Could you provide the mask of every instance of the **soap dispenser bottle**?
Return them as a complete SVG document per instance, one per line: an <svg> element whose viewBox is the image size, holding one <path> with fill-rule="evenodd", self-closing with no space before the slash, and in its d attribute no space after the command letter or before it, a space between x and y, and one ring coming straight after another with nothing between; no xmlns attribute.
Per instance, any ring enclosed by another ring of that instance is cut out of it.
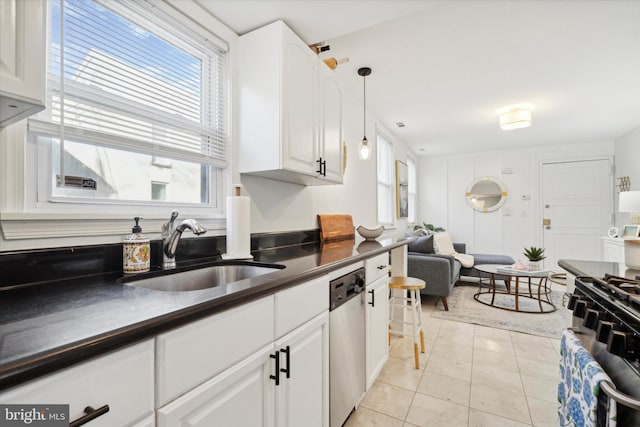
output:
<svg viewBox="0 0 640 427"><path fill-rule="evenodd" d="M123 242L123 270L125 274L145 272L150 270L150 239L146 238L142 233L142 229L138 222L143 218L139 217L134 217L135 224L132 230L132 234L128 235Z"/></svg>

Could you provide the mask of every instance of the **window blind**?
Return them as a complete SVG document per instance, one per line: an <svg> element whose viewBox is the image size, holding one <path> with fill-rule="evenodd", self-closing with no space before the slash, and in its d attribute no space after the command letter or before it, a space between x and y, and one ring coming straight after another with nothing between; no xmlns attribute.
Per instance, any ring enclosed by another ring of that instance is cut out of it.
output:
<svg viewBox="0 0 640 427"><path fill-rule="evenodd" d="M378 222L386 224L393 223L394 199L394 175L393 151L391 143L379 133L377 139L377 170L378 192Z"/></svg>
<svg viewBox="0 0 640 427"><path fill-rule="evenodd" d="M227 104L226 48L196 37L186 28L145 3L125 1L100 3L89 0L53 0L51 6L51 33L48 78L48 107L46 114L30 122L30 131L58 138L64 142L65 137L73 140L223 167L227 167Z"/></svg>

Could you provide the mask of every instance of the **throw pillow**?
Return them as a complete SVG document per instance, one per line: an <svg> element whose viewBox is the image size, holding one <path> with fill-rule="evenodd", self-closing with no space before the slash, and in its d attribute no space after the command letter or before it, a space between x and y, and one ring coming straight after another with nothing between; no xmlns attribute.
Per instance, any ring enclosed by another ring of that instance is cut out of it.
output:
<svg viewBox="0 0 640 427"><path fill-rule="evenodd" d="M422 236L417 238L412 242L408 244L408 251L411 252L434 253L433 235L428 235L426 236Z"/></svg>
<svg viewBox="0 0 640 427"><path fill-rule="evenodd" d="M449 232L441 232L433 234L433 244L436 254L447 255L452 255L456 253L455 249L454 249L452 240Z"/></svg>

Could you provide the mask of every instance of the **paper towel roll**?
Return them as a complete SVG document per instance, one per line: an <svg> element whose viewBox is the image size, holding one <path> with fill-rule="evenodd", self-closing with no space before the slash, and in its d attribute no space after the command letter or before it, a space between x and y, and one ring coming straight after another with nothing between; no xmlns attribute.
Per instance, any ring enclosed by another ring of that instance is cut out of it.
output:
<svg viewBox="0 0 640 427"><path fill-rule="evenodd" d="M223 255L223 259L251 259L250 248L250 198L241 196L231 196L227 198L227 229L226 240L227 252Z"/></svg>

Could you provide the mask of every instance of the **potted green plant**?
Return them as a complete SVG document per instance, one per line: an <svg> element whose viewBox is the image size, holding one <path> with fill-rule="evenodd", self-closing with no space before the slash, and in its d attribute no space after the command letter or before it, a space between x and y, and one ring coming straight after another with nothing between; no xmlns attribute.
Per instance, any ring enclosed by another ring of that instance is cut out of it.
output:
<svg viewBox="0 0 640 427"><path fill-rule="evenodd" d="M544 254L544 248L540 248L531 246L533 247L528 248L524 248L524 252L523 253L528 260L529 260L528 265L528 269L532 271L542 270L542 261L547 257Z"/></svg>
<svg viewBox="0 0 640 427"><path fill-rule="evenodd" d="M432 224L428 224L424 222L423 223L422 225L415 225L414 227L414 231L421 230L419 229L424 229L432 233L445 231L445 229L441 227L436 227Z"/></svg>

